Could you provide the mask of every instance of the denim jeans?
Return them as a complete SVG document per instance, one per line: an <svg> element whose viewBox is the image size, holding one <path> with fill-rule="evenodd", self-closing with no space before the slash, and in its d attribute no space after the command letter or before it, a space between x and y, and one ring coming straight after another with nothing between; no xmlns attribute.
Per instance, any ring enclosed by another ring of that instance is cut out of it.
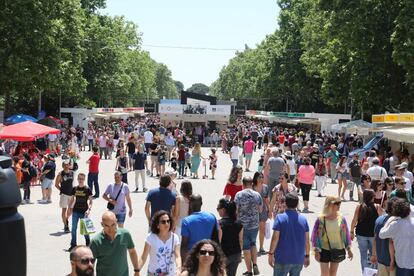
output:
<svg viewBox="0 0 414 276"><path fill-rule="evenodd" d="M398 267L398 263L396 266L396 275L399 276L410 276L414 275L414 269L407 269Z"/></svg>
<svg viewBox="0 0 414 276"><path fill-rule="evenodd" d="M231 159L233 166L234 167L236 167L238 165L238 161L240 160L236 159Z"/></svg>
<svg viewBox="0 0 414 276"><path fill-rule="evenodd" d="M94 141L93 139L88 139L89 152L90 151L92 151L92 149Z"/></svg>
<svg viewBox="0 0 414 276"><path fill-rule="evenodd" d="M286 275L293 276L299 276L303 266L302 264L280 264L276 263L274 267L274 271L273 276L288 276Z"/></svg>
<svg viewBox="0 0 414 276"><path fill-rule="evenodd" d="M99 188L98 177L98 173L88 173L88 180L87 178L88 185L91 191L93 191L93 187L95 188L95 192L94 196L99 197Z"/></svg>
<svg viewBox="0 0 414 276"><path fill-rule="evenodd" d="M178 170L179 176L183 176L184 175L185 161L178 161L179 170L178 168Z"/></svg>
<svg viewBox="0 0 414 276"><path fill-rule="evenodd" d="M76 240L78 221L83 218L84 218L85 214L84 213L76 212L74 211L72 215L72 220L71 239L71 246L76 246L77 244ZM90 238L89 235L85 235L86 246L87 244L88 246L90 242Z"/></svg>
<svg viewBox="0 0 414 276"><path fill-rule="evenodd" d="M365 267L369 267L368 260L368 250L369 252L369 256L373 255L372 254L372 248L374 237L368 237L357 235L357 240L359 248L360 254L361 268L363 273Z"/></svg>

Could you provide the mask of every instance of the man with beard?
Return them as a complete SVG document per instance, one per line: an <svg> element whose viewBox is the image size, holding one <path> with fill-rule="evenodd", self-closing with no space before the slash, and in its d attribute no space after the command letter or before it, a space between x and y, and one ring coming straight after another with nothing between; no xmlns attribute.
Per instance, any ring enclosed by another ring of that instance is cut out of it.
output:
<svg viewBox="0 0 414 276"><path fill-rule="evenodd" d="M91 249L87 246L81 245L73 248L70 254L70 258L72 270L70 274L66 275L69 276L94 276L94 269L95 257L94 259Z"/></svg>

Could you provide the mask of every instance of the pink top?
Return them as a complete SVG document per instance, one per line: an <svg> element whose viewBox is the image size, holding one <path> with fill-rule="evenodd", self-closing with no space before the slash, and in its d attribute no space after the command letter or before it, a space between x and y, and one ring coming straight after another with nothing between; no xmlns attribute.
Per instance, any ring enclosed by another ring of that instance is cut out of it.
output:
<svg viewBox="0 0 414 276"><path fill-rule="evenodd" d="M244 144L244 152L248 154L254 153L253 152L254 146L254 142L251 140L247 140Z"/></svg>
<svg viewBox="0 0 414 276"><path fill-rule="evenodd" d="M299 183L307 184L312 185L314 180L315 173L315 169L312 165L306 166L307 165L303 165L299 167L299 173L298 171L299 177Z"/></svg>

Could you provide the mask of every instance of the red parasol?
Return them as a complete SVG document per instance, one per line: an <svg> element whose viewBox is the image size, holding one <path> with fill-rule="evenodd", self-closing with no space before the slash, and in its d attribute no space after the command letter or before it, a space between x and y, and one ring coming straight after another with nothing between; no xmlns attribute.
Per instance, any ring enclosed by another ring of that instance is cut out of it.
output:
<svg viewBox="0 0 414 276"><path fill-rule="evenodd" d="M9 139L19 141L33 141L39 138L43 137L48 134L59 134L60 130L35 123L28 121L4 127L3 128L0 133L0 139Z"/></svg>

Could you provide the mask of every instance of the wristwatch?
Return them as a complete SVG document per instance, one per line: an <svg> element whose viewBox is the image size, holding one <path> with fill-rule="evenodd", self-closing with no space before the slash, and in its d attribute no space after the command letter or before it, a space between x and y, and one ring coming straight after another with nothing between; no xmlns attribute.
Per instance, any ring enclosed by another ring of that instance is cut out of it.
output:
<svg viewBox="0 0 414 276"><path fill-rule="evenodd" d="M307 254L303 256L306 258L309 258L309 254Z"/></svg>
<svg viewBox="0 0 414 276"><path fill-rule="evenodd" d="M140 269L135 269L134 267L134 272L140 272Z"/></svg>

